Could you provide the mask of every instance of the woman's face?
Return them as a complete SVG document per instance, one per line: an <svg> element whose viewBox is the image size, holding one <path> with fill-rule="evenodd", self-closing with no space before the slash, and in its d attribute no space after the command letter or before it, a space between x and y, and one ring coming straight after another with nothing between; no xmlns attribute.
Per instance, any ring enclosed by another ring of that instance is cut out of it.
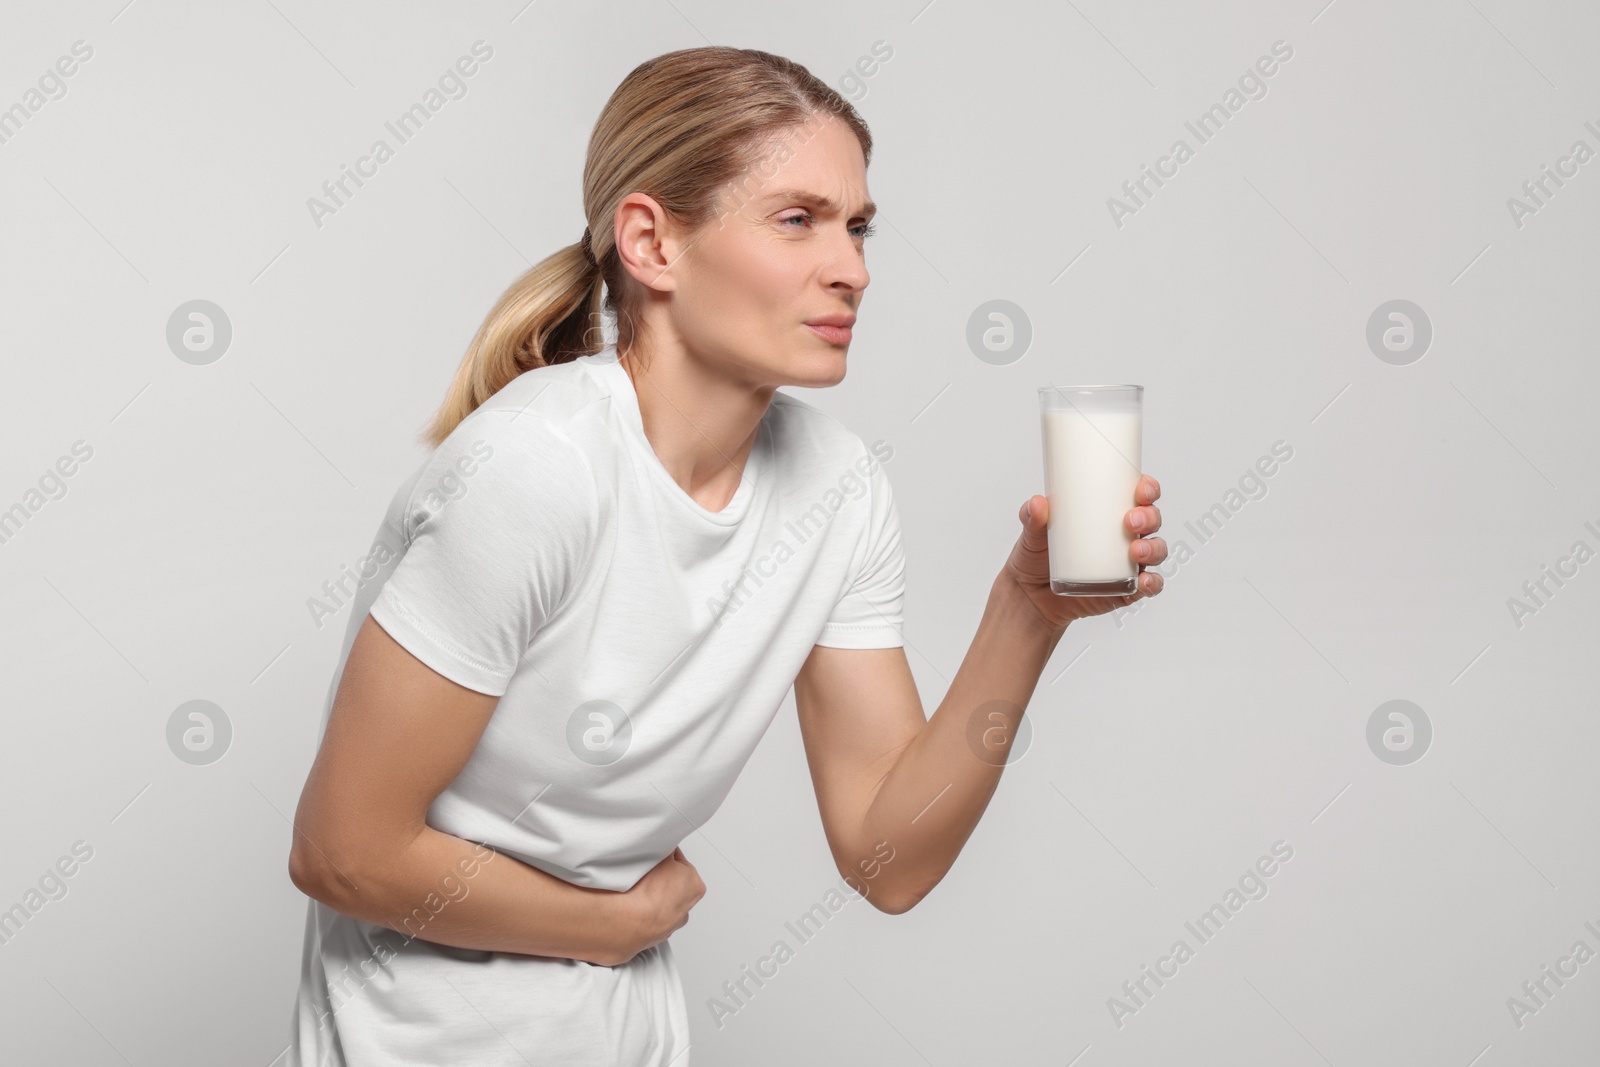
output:
<svg viewBox="0 0 1600 1067"><path fill-rule="evenodd" d="M830 337L806 324L829 317L853 320L870 279L863 255L873 208L867 193L864 157L856 137L839 120L819 115L809 124L790 129L758 153L753 164L722 191L718 214L696 233L664 242L661 254L675 257L654 288L670 285L671 298L666 301L671 327L690 353L755 386L828 386L845 377L848 330Z"/></svg>

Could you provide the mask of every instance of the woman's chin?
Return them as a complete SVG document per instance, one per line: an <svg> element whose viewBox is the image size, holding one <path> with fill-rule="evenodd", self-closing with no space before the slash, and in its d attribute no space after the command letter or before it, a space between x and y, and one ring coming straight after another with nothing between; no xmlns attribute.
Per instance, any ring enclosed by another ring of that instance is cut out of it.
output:
<svg viewBox="0 0 1600 1067"><path fill-rule="evenodd" d="M809 354L804 358L796 360L789 369L790 384L810 388L825 388L839 383L845 378L847 367L846 350L841 347L820 356Z"/></svg>

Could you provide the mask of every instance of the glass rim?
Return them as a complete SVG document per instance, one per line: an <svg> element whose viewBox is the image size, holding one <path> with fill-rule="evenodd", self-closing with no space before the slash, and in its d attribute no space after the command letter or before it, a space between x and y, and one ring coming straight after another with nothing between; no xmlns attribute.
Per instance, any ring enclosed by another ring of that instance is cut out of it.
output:
<svg viewBox="0 0 1600 1067"><path fill-rule="evenodd" d="M1122 389L1142 392L1145 386L1136 384L1117 384L1113 385L1049 385L1038 387L1037 392L1043 394L1050 392L1077 391L1097 391Z"/></svg>

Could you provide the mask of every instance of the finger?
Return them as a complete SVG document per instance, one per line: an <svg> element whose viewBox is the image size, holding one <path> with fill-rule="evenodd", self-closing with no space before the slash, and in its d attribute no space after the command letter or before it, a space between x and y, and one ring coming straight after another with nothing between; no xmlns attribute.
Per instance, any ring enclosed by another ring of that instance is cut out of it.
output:
<svg viewBox="0 0 1600 1067"><path fill-rule="evenodd" d="M1159 481L1147 474L1142 474L1136 488L1135 500L1137 504L1153 504L1160 495Z"/></svg>
<svg viewBox="0 0 1600 1067"><path fill-rule="evenodd" d="M1019 520L1023 523L1025 535L1042 533L1046 529L1048 517L1048 499L1040 495L1035 495L1025 502L1019 510Z"/></svg>
<svg viewBox="0 0 1600 1067"><path fill-rule="evenodd" d="M1161 519L1159 508L1152 506L1144 506L1131 509L1126 515L1126 521L1130 530L1140 536L1152 533L1160 527Z"/></svg>
<svg viewBox="0 0 1600 1067"><path fill-rule="evenodd" d="M1167 558L1168 550L1165 540L1157 537L1135 539L1130 549L1130 555L1140 566L1151 566L1161 563Z"/></svg>

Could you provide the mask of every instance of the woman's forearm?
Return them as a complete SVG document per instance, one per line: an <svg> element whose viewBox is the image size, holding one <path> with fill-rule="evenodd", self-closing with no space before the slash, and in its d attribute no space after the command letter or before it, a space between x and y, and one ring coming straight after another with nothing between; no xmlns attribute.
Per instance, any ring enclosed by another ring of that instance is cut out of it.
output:
<svg viewBox="0 0 1600 1067"><path fill-rule="evenodd" d="M632 930L623 893L574 885L491 849L426 826L411 842L362 868L324 874L305 892L337 911L394 930L408 937L460 948L566 958L607 965L619 964L630 955Z"/></svg>
<svg viewBox="0 0 1600 1067"><path fill-rule="evenodd" d="M1066 628L1049 626L1003 574L995 582L970 648L936 711L886 774L866 814L863 841L887 841L896 849L894 862L883 867L880 877L893 883L890 892L914 904L929 892L949 870L985 810L1002 773L1023 714L1043 670Z"/></svg>

